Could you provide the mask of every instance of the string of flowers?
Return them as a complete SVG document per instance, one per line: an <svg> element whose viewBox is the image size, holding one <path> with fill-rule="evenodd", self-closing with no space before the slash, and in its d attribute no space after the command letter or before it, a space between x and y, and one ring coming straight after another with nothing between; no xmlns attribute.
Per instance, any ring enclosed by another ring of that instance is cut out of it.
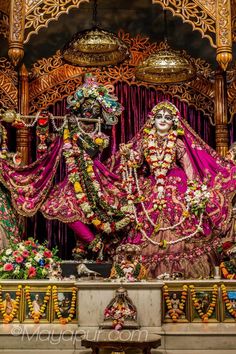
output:
<svg viewBox="0 0 236 354"><path fill-rule="evenodd" d="M50 284L47 288L46 293L44 297L42 305L40 307L39 311L35 311L34 308L33 304L31 300L31 295L30 286L25 286L25 295L28 305L30 314L34 321L34 323L39 323L41 318L45 312L45 311L51 295L51 287Z"/></svg>
<svg viewBox="0 0 236 354"><path fill-rule="evenodd" d="M230 273L226 267L226 266L225 262L221 262L220 265L220 269L222 274L225 279L236 279L235 267L231 264L229 263L231 262L227 262L229 266L230 267L234 269L230 269L235 272L231 273Z"/></svg>
<svg viewBox="0 0 236 354"><path fill-rule="evenodd" d="M236 309L234 309L230 300L228 296L228 294L226 286L223 283L221 286L222 294L222 298L225 304L227 310L230 314L230 315L236 319Z"/></svg>
<svg viewBox="0 0 236 354"><path fill-rule="evenodd" d="M2 293L2 287L0 284L0 310L2 314L3 318L3 322L7 324L8 323L12 322L16 315L18 311L21 297L22 295L22 285L18 285L16 293L16 298L14 299L14 303L12 306L11 312L9 313L6 312L6 306L4 306L4 302L8 300L5 299L3 302ZM11 299L10 301L12 301Z"/></svg>
<svg viewBox="0 0 236 354"><path fill-rule="evenodd" d="M70 314L66 317L63 317L59 306L58 295L58 289L56 285L55 284L52 288L52 295L53 303L53 307L61 324L66 324L70 322L74 317L76 313L76 303L77 293L77 289L75 286L72 290L71 305L69 310L68 308L68 313Z"/></svg>
<svg viewBox="0 0 236 354"><path fill-rule="evenodd" d="M192 300L194 306L199 316L202 320L202 322L203 322L207 323L209 319L212 315L215 310L218 294L218 287L215 283L215 285L213 285L211 301L205 314L202 310L202 308L200 303L200 299L198 299L196 293L194 285L190 285L189 287L191 292Z"/></svg>
<svg viewBox="0 0 236 354"><path fill-rule="evenodd" d="M94 225L99 230L108 233L120 229L129 224L130 220L125 214L118 209L106 203L102 198L103 194L98 181L97 182L93 164L93 161L85 151L81 149L75 144L71 145L69 129L64 129L64 155L66 159L66 163L68 168L69 180L73 184L77 200L88 221ZM116 220L115 218L119 218L121 220Z"/></svg>
<svg viewBox="0 0 236 354"><path fill-rule="evenodd" d="M167 227L160 227L159 223L154 223L144 205L144 199L140 188L137 174L138 160L139 158L135 152L131 149L128 164L123 154L121 161L121 169L123 180L123 185L128 195L128 202L131 207L132 205L132 213L137 226L144 238L153 244L164 248L168 245L172 245L193 237L202 231L203 214L206 208L206 204L209 199L210 194L207 190L207 185L204 183L200 184L199 182L194 180L188 182L188 187L185 194L186 209L183 211L181 219L175 224ZM194 232L175 240L168 241L164 240L157 242L147 235L146 231L142 227L138 220L135 202L139 202L147 219L154 229L154 234L161 231L173 230L183 224L186 219L190 216L190 212L200 218L199 221ZM151 133L150 142L147 142L147 151L150 150L152 154L148 160L147 152L145 156L147 161L153 166L152 170L153 170L159 182L158 176L161 175L161 183L164 182L165 173L167 173L167 169L171 166L171 162L175 155L175 151L173 143L177 133L175 132L174 137L170 140L170 144L166 142L166 153L164 146L162 155L160 157L157 153L157 149L155 141ZM161 192L157 194L161 198L154 203L156 209L162 210L165 206L165 202L162 189L161 187ZM137 199L132 193L132 187L133 179L137 190ZM165 161L165 152L168 156L167 161ZM160 170L164 164L165 169L160 171ZM163 164L160 163L162 158L164 160ZM146 131L150 133L150 130L146 129ZM126 212L130 212L128 208L127 208ZM167 137L171 136L171 132ZM155 151L157 156L155 158Z"/></svg>
<svg viewBox="0 0 236 354"><path fill-rule="evenodd" d="M169 289L167 285L164 285L163 288L163 294L168 311L168 313L170 316L173 322L178 322L179 316L180 318L180 313L176 312L176 309L173 308L173 304L170 298L169 291ZM186 301L188 293L188 287L187 285L183 285L180 301L178 306L178 310L183 313L185 306Z"/></svg>

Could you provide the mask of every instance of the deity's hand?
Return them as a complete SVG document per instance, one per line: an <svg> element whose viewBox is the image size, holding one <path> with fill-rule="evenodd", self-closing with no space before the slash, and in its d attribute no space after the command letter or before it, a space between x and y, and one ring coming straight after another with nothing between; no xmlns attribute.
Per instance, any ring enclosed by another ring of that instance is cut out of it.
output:
<svg viewBox="0 0 236 354"><path fill-rule="evenodd" d="M131 149L130 149L132 145L130 144L120 144L119 148L120 154L126 157L127 158L129 158L130 157Z"/></svg>

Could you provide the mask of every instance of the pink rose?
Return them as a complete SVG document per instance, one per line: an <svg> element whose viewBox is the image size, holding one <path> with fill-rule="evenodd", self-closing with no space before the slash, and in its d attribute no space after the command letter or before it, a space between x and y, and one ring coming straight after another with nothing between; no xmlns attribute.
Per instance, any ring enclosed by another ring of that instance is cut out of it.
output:
<svg viewBox="0 0 236 354"><path fill-rule="evenodd" d="M19 255L19 250L18 252L17 250L13 252L13 256L16 257Z"/></svg>
<svg viewBox="0 0 236 354"><path fill-rule="evenodd" d="M52 256L52 252L49 250L44 251L44 255L43 253L44 257L48 258L51 258Z"/></svg>
<svg viewBox="0 0 236 354"><path fill-rule="evenodd" d="M6 263L3 268L5 272L6 271L12 271L14 268L12 264L10 263Z"/></svg>
<svg viewBox="0 0 236 354"><path fill-rule="evenodd" d="M34 267L30 267L28 270L28 274L29 278L32 278L36 276L36 268Z"/></svg>
<svg viewBox="0 0 236 354"><path fill-rule="evenodd" d="M18 256L17 258L16 256L16 262L18 263L22 263L24 259L23 258L22 256Z"/></svg>
<svg viewBox="0 0 236 354"><path fill-rule="evenodd" d="M29 256L29 252L26 250L22 252L22 256L25 258L27 258Z"/></svg>

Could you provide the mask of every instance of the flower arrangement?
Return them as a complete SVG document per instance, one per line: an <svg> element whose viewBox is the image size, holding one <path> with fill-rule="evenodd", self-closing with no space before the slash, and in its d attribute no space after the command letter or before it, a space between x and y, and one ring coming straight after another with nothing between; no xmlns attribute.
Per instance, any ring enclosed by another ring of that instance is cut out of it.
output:
<svg viewBox="0 0 236 354"><path fill-rule="evenodd" d="M73 318L76 312L76 304L77 292L77 288L74 287L72 290L72 294L70 308L68 311L69 315L67 317L63 317L59 306L58 295L58 290L57 286L53 286L52 289L52 294L54 310L56 313L59 320L61 324L66 324L70 322Z"/></svg>
<svg viewBox="0 0 236 354"><path fill-rule="evenodd" d="M7 300L8 299L3 300L2 295L2 287L0 284L0 310L2 314L4 323L9 323L13 321L15 317L18 312L20 301L22 294L22 285L18 285L18 287L16 293L16 297L14 300L10 299L9 300L11 303L11 311L10 313L6 312L6 307L5 303Z"/></svg>
<svg viewBox="0 0 236 354"><path fill-rule="evenodd" d="M35 311L34 308L33 304L31 300L30 286L26 286L25 289L25 294L29 309L31 317L33 318L34 322L35 323L39 323L41 318L45 312L45 311L51 295L51 288L50 284L47 288L46 294L45 294L42 305L40 307L39 311Z"/></svg>
<svg viewBox="0 0 236 354"><path fill-rule="evenodd" d="M230 315L236 319L236 311L233 307L231 302L228 296L227 289L225 285L223 283L221 286L222 294L222 298L225 304L227 310L230 314Z"/></svg>
<svg viewBox="0 0 236 354"><path fill-rule="evenodd" d="M52 264L59 261L59 258L56 256L57 250L55 247L52 251L47 248L45 244L40 244L33 239L29 239L16 244L11 243L9 248L3 250L3 251L0 255L0 279L40 279L47 278L51 270Z"/></svg>
<svg viewBox="0 0 236 354"><path fill-rule="evenodd" d="M197 180L192 180L188 182L188 187L185 193L185 200L188 206L188 208L194 215L198 216L204 212L206 208L206 205L208 201L210 196L210 192L208 192L207 187L208 186L204 183L200 184Z"/></svg>
<svg viewBox="0 0 236 354"><path fill-rule="evenodd" d="M179 319L182 314L184 314L184 310L186 301L188 294L188 287L187 285L183 285L183 289L181 295L181 297L177 304L179 308L175 308L173 299L171 299L169 293L169 289L167 285L164 285L163 288L163 294L166 304L168 310L168 314L169 314L173 322L178 322Z"/></svg>
<svg viewBox="0 0 236 354"><path fill-rule="evenodd" d="M112 327L116 330L121 330L124 326L125 320L128 319L135 320L136 318L136 314L135 310L128 306L126 302L121 299L119 299L111 306L106 307L105 311L104 312L104 318L107 319L112 319Z"/></svg>
<svg viewBox="0 0 236 354"><path fill-rule="evenodd" d="M215 310L218 294L218 287L215 283L215 285L213 285L211 300L211 301L206 312L204 313L201 306L200 301L197 297L194 285L190 285L189 287L191 292L193 304L199 316L202 320L202 322L203 322L207 323L209 319L212 315Z"/></svg>

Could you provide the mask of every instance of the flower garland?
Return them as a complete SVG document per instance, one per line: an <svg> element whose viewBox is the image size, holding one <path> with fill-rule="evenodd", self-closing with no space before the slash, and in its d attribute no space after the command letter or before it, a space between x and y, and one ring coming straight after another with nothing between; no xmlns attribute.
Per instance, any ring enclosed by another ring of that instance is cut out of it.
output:
<svg viewBox="0 0 236 354"><path fill-rule="evenodd" d="M200 299L198 299L196 293L194 285L190 285L189 287L191 292L192 300L194 306L199 316L202 320L202 322L203 322L207 323L209 319L212 315L215 310L218 294L218 287L215 283L215 285L213 285L212 296L210 304L209 304L207 312L205 314L202 310L202 308L200 304Z"/></svg>
<svg viewBox="0 0 236 354"><path fill-rule="evenodd" d="M16 297L14 300L14 304L10 313L8 315L6 312L6 306L4 306L4 301L6 301L5 299L3 302L2 293L2 287L0 284L0 310L2 314L4 323L7 323L5 324L12 322L16 315L18 311L19 307L19 305L22 293L22 285L18 285L16 293Z"/></svg>
<svg viewBox="0 0 236 354"><path fill-rule="evenodd" d="M69 315L67 317L63 317L61 311L59 307L58 294L58 289L56 285L55 284L52 288L52 294L54 311L55 311L59 320L61 324L65 324L69 323L73 319L75 314L76 314L76 306L77 292L77 288L75 287L72 288L72 293L70 310L69 308L68 311Z"/></svg>
<svg viewBox="0 0 236 354"><path fill-rule="evenodd" d="M221 262L220 267L221 272L223 276L223 278L228 279L236 279L236 273L230 273L227 268L226 265L226 263L229 264L230 262ZM231 263L231 268L234 268L232 264Z"/></svg>
<svg viewBox="0 0 236 354"><path fill-rule="evenodd" d="M93 163L93 161L87 153L82 149L78 147L75 143L71 144L69 129L64 129L64 154L68 168L69 180L73 184L76 197L80 207L84 213L87 220L95 226L98 230L110 233L116 230L119 230L129 224L130 218L118 209L108 204L102 199L103 192L100 187L99 183L96 179ZM119 218L118 222L115 218Z"/></svg>
<svg viewBox="0 0 236 354"><path fill-rule="evenodd" d="M50 284L47 288L46 293L44 297L42 305L40 307L39 311L35 312L33 304L31 300L31 297L30 286L25 286L25 294L29 309L31 317L33 318L34 322L35 323L39 323L41 318L45 312L45 311L51 295L51 287Z"/></svg>
<svg viewBox="0 0 236 354"><path fill-rule="evenodd" d="M176 153L176 142L178 134L176 130L172 130L170 131L161 147L158 146L158 137L157 133L156 128L149 129L145 127L143 138L143 147L144 155L149 165L151 170L156 178L157 184L158 196L161 203L164 196L164 192L165 178L170 168L174 161Z"/></svg>
<svg viewBox="0 0 236 354"><path fill-rule="evenodd" d="M144 205L144 197L141 192L137 172L139 156L135 151L131 150L128 162L127 157L122 153L121 162L121 169L123 181L123 185L127 192L128 196L128 202L132 209L132 214L127 207L127 212L133 215L134 220L144 239L155 245L165 248L169 245L172 245L193 237L202 231L203 214L205 210L210 194L207 190L207 185L203 183L199 186L198 181L189 181L185 195L186 209L184 210L180 219L176 224L161 228L159 222L154 223ZM143 149L145 158L156 178L157 184L158 199L153 202L154 210L159 209L160 211L167 206L166 205L164 188L166 175L175 159L176 151L176 143L177 137L180 132L180 129L174 129L169 132L163 144L159 148L158 141L159 136L158 136L155 128L149 129L148 127L144 129ZM199 222L196 226L196 229L190 234L171 241L164 240L157 242L147 235L146 231L142 227L143 225L139 223L135 203L140 203L143 211L148 221L154 229L153 234L154 237L159 231L173 230L183 224L186 219L190 216L190 212L199 217ZM132 193L132 184L135 184L137 191L137 199ZM176 121L176 127L178 127L179 123L178 117L175 117ZM133 217L130 215L131 221Z"/></svg>
<svg viewBox="0 0 236 354"><path fill-rule="evenodd" d="M233 307L229 298L228 295L226 286L223 283L221 286L222 294L222 298L224 302L228 312L230 313L230 315L236 319L236 311Z"/></svg>
<svg viewBox="0 0 236 354"><path fill-rule="evenodd" d="M169 289L167 285L164 285L163 288L163 294L168 311L169 314L173 322L178 322L180 315L177 311L176 313L176 309L173 308L173 304L170 298L169 291ZM184 310L185 305L188 294L188 287L187 285L183 285L183 289L181 295L180 302L178 308L181 312Z"/></svg>

